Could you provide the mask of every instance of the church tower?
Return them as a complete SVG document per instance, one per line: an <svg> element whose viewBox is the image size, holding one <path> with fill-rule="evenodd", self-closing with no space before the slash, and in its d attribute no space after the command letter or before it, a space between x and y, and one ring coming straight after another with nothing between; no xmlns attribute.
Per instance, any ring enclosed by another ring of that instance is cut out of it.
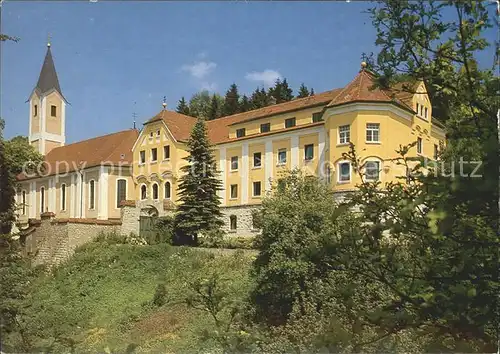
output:
<svg viewBox="0 0 500 354"><path fill-rule="evenodd" d="M47 50L38 81L29 99L30 108L29 129L29 142L42 154L47 154L54 148L65 145L65 120L66 106L67 102L61 91L51 51L50 41L47 45Z"/></svg>

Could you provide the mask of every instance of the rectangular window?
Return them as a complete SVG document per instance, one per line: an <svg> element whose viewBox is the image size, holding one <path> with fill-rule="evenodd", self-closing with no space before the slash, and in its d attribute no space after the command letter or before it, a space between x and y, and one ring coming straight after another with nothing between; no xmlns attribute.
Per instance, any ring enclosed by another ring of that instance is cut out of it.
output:
<svg viewBox="0 0 500 354"><path fill-rule="evenodd" d="M255 152L253 156L253 167L261 167L261 152Z"/></svg>
<svg viewBox="0 0 500 354"><path fill-rule="evenodd" d="M231 158L231 166L230 166L232 171L238 170L238 156L234 156L232 157Z"/></svg>
<svg viewBox="0 0 500 354"><path fill-rule="evenodd" d="M126 200L126 187L127 181L122 179L117 181L117 186L116 197L117 195L116 206L117 208L120 207L120 203L125 200Z"/></svg>
<svg viewBox="0 0 500 354"><path fill-rule="evenodd" d="M323 121L323 116L322 112L317 112L312 114L312 121L313 123Z"/></svg>
<svg viewBox="0 0 500 354"><path fill-rule="evenodd" d="M286 149L279 149L278 152L278 164L286 164L286 159L287 161L286 154Z"/></svg>
<svg viewBox="0 0 500 354"><path fill-rule="evenodd" d="M261 196L261 182L259 181L255 181L257 182L253 182L253 196Z"/></svg>
<svg viewBox="0 0 500 354"><path fill-rule="evenodd" d="M157 148L152 148L151 151L151 161L157 161Z"/></svg>
<svg viewBox="0 0 500 354"><path fill-rule="evenodd" d="M41 187L40 192L40 210L41 208L40 213L44 213L45 211L45 188L43 187Z"/></svg>
<svg viewBox="0 0 500 354"><path fill-rule="evenodd" d="M263 133L270 132L270 123L264 123L260 125L260 132Z"/></svg>
<svg viewBox="0 0 500 354"><path fill-rule="evenodd" d="M436 144L434 144L434 159L437 160L439 155L439 146Z"/></svg>
<svg viewBox="0 0 500 354"><path fill-rule="evenodd" d="M343 162L338 164L338 182L349 182L351 178L350 173L350 163L348 162Z"/></svg>
<svg viewBox="0 0 500 354"><path fill-rule="evenodd" d="M140 163L143 164L144 164L146 159L145 155L145 151L143 150L141 151L140 152Z"/></svg>
<svg viewBox="0 0 500 354"><path fill-rule="evenodd" d="M380 124L378 123L367 123L366 128L366 141L369 142L380 142Z"/></svg>
<svg viewBox="0 0 500 354"><path fill-rule="evenodd" d="M93 180L92 179L89 183L89 209L94 209L95 207L95 181Z"/></svg>
<svg viewBox="0 0 500 354"><path fill-rule="evenodd" d="M238 185L236 184L232 184L230 187L230 198L233 199L237 199L238 197Z"/></svg>
<svg viewBox="0 0 500 354"><path fill-rule="evenodd" d="M63 184L61 186L61 210L64 211L66 210L66 186L67 185Z"/></svg>
<svg viewBox="0 0 500 354"><path fill-rule="evenodd" d="M169 145L165 145L163 148L164 159L169 159L170 157L170 147Z"/></svg>
<svg viewBox="0 0 500 354"><path fill-rule="evenodd" d="M285 128L290 128L296 126L296 119L294 116L293 118L289 118L285 120Z"/></svg>
<svg viewBox="0 0 500 354"><path fill-rule="evenodd" d="M418 137L417 140L417 153L422 154L423 152L423 143L422 138Z"/></svg>
<svg viewBox="0 0 500 354"><path fill-rule="evenodd" d="M421 104L420 106L420 116L423 117L424 116L423 112L423 108L424 108Z"/></svg>
<svg viewBox="0 0 500 354"><path fill-rule="evenodd" d="M160 136L160 130L157 131L157 136Z"/></svg>
<svg viewBox="0 0 500 354"><path fill-rule="evenodd" d="M425 112L424 110L425 114L424 116L427 120L428 116L428 107L425 107Z"/></svg>
<svg viewBox="0 0 500 354"><path fill-rule="evenodd" d="M348 144L350 141L350 125L342 125L344 126L339 126L339 144Z"/></svg>
<svg viewBox="0 0 500 354"><path fill-rule="evenodd" d="M368 181L377 181L379 180L380 166L380 162L378 161L367 161L365 164L365 179Z"/></svg>
<svg viewBox="0 0 500 354"><path fill-rule="evenodd" d="M416 114L418 117L419 113L419 103L416 103Z"/></svg>
<svg viewBox="0 0 500 354"><path fill-rule="evenodd" d="M38 106L36 105L34 105L34 116L36 117L38 114Z"/></svg>
<svg viewBox="0 0 500 354"><path fill-rule="evenodd" d="M246 129L245 128L241 128L236 130L236 137L239 138L244 137L246 133Z"/></svg>
<svg viewBox="0 0 500 354"><path fill-rule="evenodd" d="M231 215L230 218L230 229L232 230L236 230L237 228L237 217L235 215Z"/></svg>
<svg viewBox="0 0 500 354"><path fill-rule="evenodd" d="M22 191L22 205L23 215L26 215L26 191Z"/></svg>
<svg viewBox="0 0 500 354"><path fill-rule="evenodd" d="M51 115L52 117L56 117L57 113L57 107L55 105L51 105Z"/></svg>
<svg viewBox="0 0 500 354"><path fill-rule="evenodd" d="M307 161L312 160L314 157L314 146L313 144L309 144L304 146L304 159Z"/></svg>

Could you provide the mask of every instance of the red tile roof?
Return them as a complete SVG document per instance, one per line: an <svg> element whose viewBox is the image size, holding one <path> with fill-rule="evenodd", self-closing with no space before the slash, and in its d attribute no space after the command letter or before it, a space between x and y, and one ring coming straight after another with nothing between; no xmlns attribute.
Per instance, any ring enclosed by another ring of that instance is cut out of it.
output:
<svg viewBox="0 0 500 354"><path fill-rule="evenodd" d="M144 124L146 124L162 120L164 121L171 133L177 141L182 141L186 142L189 138L192 129L197 120L197 118L181 114L174 111L162 110L155 116L149 120Z"/></svg>
<svg viewBox="0 0 500 354"><path fill-rule="evenodd" d="M139 134L138 130L134 129L123 131L102 136L70 144L52 149L45 157L45 172L38 176L27 176L22 174L17 177L21 180L70 172L80 167L87 168L98 166L102 164L121 164L122 166L131 164L133 160L132 148Z"/></svg>

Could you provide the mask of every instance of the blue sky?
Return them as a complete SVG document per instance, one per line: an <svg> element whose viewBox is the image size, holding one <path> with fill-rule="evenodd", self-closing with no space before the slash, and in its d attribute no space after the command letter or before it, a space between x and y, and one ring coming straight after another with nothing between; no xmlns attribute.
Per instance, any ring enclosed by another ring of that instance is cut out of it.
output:
<svg viewBox="0 0 500 354"><path fill-rule="evenodd" d="M358 72L362 52L375 52L375 33L367 14L363 13L371 4L364 2L158 2L20 2L8 1L3 3L2 20L2 32L22 38L20 42L2 44L2 78L1 115L7 122L5 134L7 138L17 135L27 135L29 108L25 102L36 83L46 50L47 34L51 33L52 52L63 93L70 103L67 109L66 139L68 143L132 127L132 113L136 112L139 126L161 109L162 98L166 95L169 108L174 109L182 95L187 98L204 87L223 94L233 81L239 86L241 93L248 93L279 75L287 79L296 92L301 82L319 92L342 86L349 82Z"/></svg>

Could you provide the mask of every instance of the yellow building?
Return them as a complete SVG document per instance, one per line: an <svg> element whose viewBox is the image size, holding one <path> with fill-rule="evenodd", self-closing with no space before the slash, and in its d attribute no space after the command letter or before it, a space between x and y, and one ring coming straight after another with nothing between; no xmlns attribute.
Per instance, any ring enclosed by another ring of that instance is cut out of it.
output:
<svg viewBox="0 0 500 354"><path fill-rule="evenodd" d="M402 85L391 90L374 88L374 77L363 65L356 77L345 87L243 113L221 118L207 122L209 138L212 143L223 187L220 193L226 230L245 235L253 230L252 212L282 173L297 168L322 178L341 194L354 189L362 178L386 183L406 173L392 160L398 157L396 151L400 146L416 142L412 154L435 159L438 151L445 138L443 127L432 115L432 107L423 82L412 85L413 95ZM29 217L39 217L39 212L47 210L72 218L119 218L118 205L122 199L133 200L138 208L154 207L161 214L178 202L178 186L187 153L186 143L197 119L164 109L145 123L140 133L133 130L118 133L64 146L65 100L61 92L49 47L39 80L30 100L30 140L46 157L49 166L61 161L88 162L85 168L76 167L62 180L57 174L42 178L37 177L23 181L18 201L27 201ZM361 178L353 169L350 162L341 157L349 150L349 143L354 144L364 166ZM64 184L68 206L61 202ZM123 168L114 167L118 162L123 162Z"/></svg>

